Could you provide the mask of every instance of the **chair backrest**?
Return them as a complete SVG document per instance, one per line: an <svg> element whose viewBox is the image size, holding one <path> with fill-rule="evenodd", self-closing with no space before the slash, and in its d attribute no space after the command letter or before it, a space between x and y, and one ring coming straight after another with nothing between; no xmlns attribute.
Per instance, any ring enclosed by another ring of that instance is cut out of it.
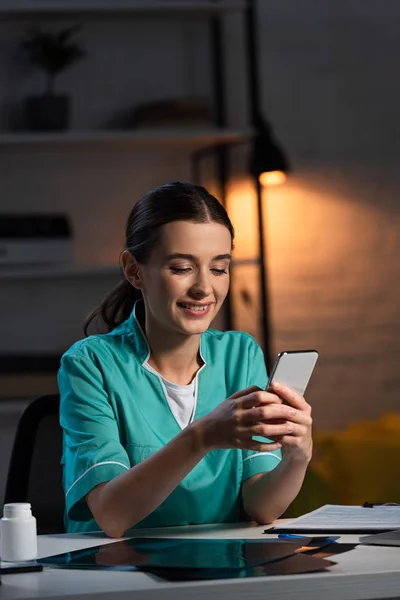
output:
<svg viewBox="0 0 400 600"><path fill-rule="evenodd" d="M60 397L56 395L47 395L38 398L31 402L21 416L18 424L13 446L8 473L4 502L30 502L32 506L32 511L37 520L38 533L57 533L65 531L63 518L65 502L62 484L62 469L60 462L62 451L62 429L59 423L59 411Z"/></svg>

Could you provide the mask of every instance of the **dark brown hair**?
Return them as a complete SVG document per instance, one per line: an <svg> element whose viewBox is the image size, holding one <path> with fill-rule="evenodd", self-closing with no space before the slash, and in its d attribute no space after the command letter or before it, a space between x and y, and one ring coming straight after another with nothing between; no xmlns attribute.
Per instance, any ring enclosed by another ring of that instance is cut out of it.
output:
<svg viewBox="0 0 400 600"><path fill-rule="evenodd" d="M223 225L229 230L233 244L234 232L232 224L222 204L203 187L185 182L172 182L158 187L144 195L134 206L127 220L125 248L134 256L139 263L146 264L152 251L159 242L162 226L168 223L181 220L199 223L215 222ZM142 297L140 290L137 290L125 279L106 295L101 305L93 310L88 316L84 325L84 331L87 336L90 323L100 318L106 323L107 330L111 331L130 316L135 301Z"/></svg>

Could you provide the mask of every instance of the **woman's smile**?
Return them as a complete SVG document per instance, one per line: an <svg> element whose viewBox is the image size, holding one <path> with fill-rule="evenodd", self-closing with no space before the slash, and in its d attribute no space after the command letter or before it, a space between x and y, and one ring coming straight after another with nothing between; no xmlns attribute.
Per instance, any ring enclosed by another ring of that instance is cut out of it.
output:
<svg viewBox="0 0 400 600"><path fill-rule="evenodd" d="M184 313L190 317L201 318L209 313L214 303L213 302L203 303L197 303L177 302L178 306L182 309Z"/></svg>

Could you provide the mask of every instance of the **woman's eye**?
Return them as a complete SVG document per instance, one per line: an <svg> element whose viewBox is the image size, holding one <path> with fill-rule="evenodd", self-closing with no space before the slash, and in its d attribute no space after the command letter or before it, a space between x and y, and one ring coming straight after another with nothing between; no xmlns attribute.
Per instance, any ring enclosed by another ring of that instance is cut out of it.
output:
<svg viewBox="0 0 400 600"><path fill-rule="evenodd" d="M192 269L189 267L178 267L172 266L171 265L170 270L174 273L180 274L189 272Z"/></svg>
<svg viewBox="0 0 400 600"><path fill-rule="evenodd" d="M213 273L217 275L220 275L227 274L227 270L223 269L212 269Z"/></svg>

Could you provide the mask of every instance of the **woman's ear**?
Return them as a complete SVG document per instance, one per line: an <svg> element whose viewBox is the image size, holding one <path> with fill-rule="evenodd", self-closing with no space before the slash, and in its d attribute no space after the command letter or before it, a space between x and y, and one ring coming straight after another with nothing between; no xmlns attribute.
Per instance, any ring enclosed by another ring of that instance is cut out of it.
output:
<svg viewBox="0 0 400 600"><path fill-rule="evenodd" d="M140 275L140 266L136 259L128 250L124 250L121 255L120 261L121 265L125 278L131 285L137 289L142 289L142 283Z"/></svg>

